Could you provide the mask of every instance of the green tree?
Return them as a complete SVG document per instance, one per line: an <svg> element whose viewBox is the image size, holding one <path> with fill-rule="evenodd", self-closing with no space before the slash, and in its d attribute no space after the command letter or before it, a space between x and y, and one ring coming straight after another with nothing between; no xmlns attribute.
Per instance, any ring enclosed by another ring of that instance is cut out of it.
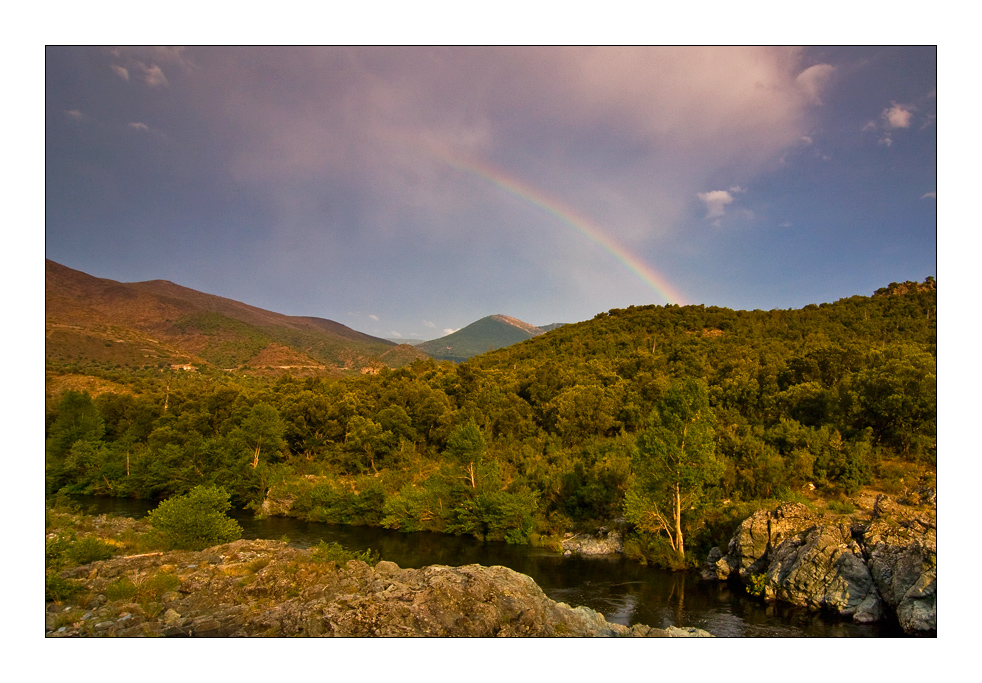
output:
<svg viewBox="0 0 982 683"><path fill-rule="evenodd" d="M633 478L625 498L625 511L628 519L643 531L651 533L666 533L674 551L684 560L683 516L698 504L707 486L717 482L723 473L723 465L716 455L714 436L714 416L708 402L708 391L704 380L687 379L673 384L652 415L649 426L639 434L636 450L632 458Z"/></svg>
<svg viewBox="0 0 982 683"><path fill-rule="evenodd" d="M474 463L482 458L486 449L486 443L480 429L472 419L465 424L459 427L450 435L445 453L448 458L464 468L467 474L464 478L468 481L472 489L476 488L476 483L474 471Z"/></svg>
<svg viewBox="0 0 982 683"><path fill-rule="evenodd" d="M47 450L49 456L60 457L66 455L74 444L78 441L93 443L100 441L105 433L105 424L89 393L68 390L59 404L57 416L48 430Z"/></svg>
<svg viewBox="0 0 982 683"><path fill-rule="evenodd" d="M242 530L239 524L225 514L231 507L228 491L221 487L197 486L184 496L174 496L163 501L148 514L148 520L168 547L176 549L199 550L212 546L233 541L241 537Z"/></svg>
<svg viewBox="0 0 982 683"><path fill-rule="evenodd" d="M259 403L251 409L241 425L242 432L250 447L253 452L252 466L254 470L258 465L262 449L275 452L282 450L285 445L284 435L286 427L276 408L267 403Z"/></svg>

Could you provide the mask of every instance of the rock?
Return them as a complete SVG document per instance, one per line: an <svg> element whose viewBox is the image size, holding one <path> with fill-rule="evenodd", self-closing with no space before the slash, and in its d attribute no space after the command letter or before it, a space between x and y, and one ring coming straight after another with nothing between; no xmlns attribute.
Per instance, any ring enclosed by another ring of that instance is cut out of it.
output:
<svg viewBox="0 0 982 683"><path fill-rule="evenodd" d="M613 530L608 532L605 528L601 528L596 536L585 534L580 534L564 539L561 543L564 555L578 554L583 555L607 555L623 553L623 537L620 531Z"/></svg>
<svg viewBox="0 0 982 683"><path fill-rule="evenodd" d="M864 561L861 547L852 537L851 528L847 525L828 524L814 527L782 542L769 557L765 577L764 594L766 598L781 600L792 604L831 611L847 617L859 616L856 620L865 623L878 620L882 615L881 601L872 577Z"/></svg>
<svg viewBox="0 0 982 683"><path fill-rule="evenodd" d="M937 553L936 510L915 510L881 494L873 505L871 521L853 526L816 516L801 504L784 503L773 511L758 511L743 522L730 542L725 556L717 549L711 553L702 572L704 578L721 580L736 576L748 584L753 576L763 577L762 589L765 598L817 609L829 610L860 623L876 622L892 611L905 633L936 632ZM936 502L936 492L926 489L917 499Z"/></svg>
<svg viewBox="0 0 982 683"><path fill-rule="evenodd" d="M149 576L167 567L180 581L176 600L160 615L143 619L139 625L118 621L99 635L238 636L431 636L448 637L471 636L581 636L656 637L699 634L685 630L677 632L637 625L629 627L607 622L601 614L584 606L574 607L550 600L530 577L503 567L474 565L452 567L438 565L406 570L391 562L379 562L375 568L356 560L342 566L317 561L312 551L293 548L280 541L241 540L197 553L174 553L106 560L86 581L89 588L101 588L118 576ZM78 627L69 627L61 636L94 634L83 623ZM120 602L105 605L115 614L134 610ZM239 561L245 557L269 559L267 564Z"/></svg>
<svg viewBox="0 0 982 683"><path fill-rule="evenodd" d="M937 629L937 542L936 513L919 514L901 508L884 496L877 500L872 522L866 528L862 537L871 574L884 601L896 615L901 627L907 632L932 631Z"/></svg>
<svg viewBox="0 0 982 683"><path fill-rule="evenodd" d="M668 637L714 637L709 632L693 627L684 627L669 626L665 630Z"/></svg>
<svg viewBox="0 0 982 683"><path fill-rule="evenodd" d="M743 522L729 543L726 556L716 561L710 570L718 579L726 579L735 572L744 580L751 574L762 573L766 566L768 553L787 538L815 525L816 517L808 508L799 503L784 503L772 511L761 510L756 512Z"/></svg>

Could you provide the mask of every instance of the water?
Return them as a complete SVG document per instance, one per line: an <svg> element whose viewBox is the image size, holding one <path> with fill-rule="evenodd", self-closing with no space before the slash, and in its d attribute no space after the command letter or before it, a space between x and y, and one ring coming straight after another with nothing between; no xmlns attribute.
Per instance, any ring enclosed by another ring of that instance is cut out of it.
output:
<svg viewBox="0 0 982 683"><path fill-rule="evenodd" d="M860 625L825 614L784 605L765 604L746 595L739 586L702 580L694 574L669 572L619 557L566 557L548 550L428 532L407 533L371 527L339 526L280 517L256 520L248 511L230 513L242 525L244 538L285 540L298 547L316 545L319 541L336 542L351 550L377 549L383 558L409 569L435 564L458 566L469 564L502 565L531 576L550 598L574 606L585 605L603 614L608 621L629 626L636 623L662 628L669 626L694 626L723 637L895 637L904 635L896 624ZM141 517L156 504L149 501L90 497L76 498L83 511Z"/></svg>

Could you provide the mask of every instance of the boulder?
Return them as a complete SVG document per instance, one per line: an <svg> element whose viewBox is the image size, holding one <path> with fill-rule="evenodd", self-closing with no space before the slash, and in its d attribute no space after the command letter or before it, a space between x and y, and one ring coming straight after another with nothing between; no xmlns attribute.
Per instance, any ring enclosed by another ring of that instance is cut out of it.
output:
<svg viewBox="0 0 982 683"><path fill-rule="evenodd" d="M872 576L864 561L862 549L852 537L850 525L825 524L811 528L783 541L769 556L763 586L765 598L779 600L801 606L831 611L863 623L875 622L882 617L882 604Z"/></svg>
<svg viewBox="0 0 982 683"><path fill-rule="evenodd" d="M901 627L907 632L930 631L937 629L937 541L936 512L917 513L903 508L884 495L877 499L871 523L866 527L862 538L868 565L877 588L884 601L896 615Z"/></svg>
<svg viewBox="0 0 982 683"><path fill-rule="evenodd" d="M280 541L241 540L199 552L175 552L111 559L65 572L84 581L88 591L104 593L111 582L125 576L139 586L161 572L178 578L180 585L143 610L146 618L138 620L124 618L136 605L108 602L97 614L87 615L71 625L52 630L57 621L52 613L48 635L60 637L86 635L259 636L427 636L450 637L473 636L582 636L661 637L704 635L697 630L679 629L671 631L640 625L628 627L607 622L601 614L584 606L574 608L551 600L530 577L504 567L473 565L451 567L438 565L406 570L391 562L380 562L374 567L354 559L343 566L317 560L311 550L295 549Z"/></svg>
<svg viewBox="0 0 982 683"><path fill-rule="evenodd" d="M742 580L753 574L762 573L767 566L768 554L786 539L794 536L804 530L815 526L817 518L807 507L799 503L783 503L772 511L762 510L756 512L743 522L729 543L725 557L720 558L714 562L710 572L720 579L728 578L735 572Z"/></svg>
<svg viewBox="0 0 982 683"><path fill-rule="evenodd" d="M621 532L616 530L608 531L602 528L596 536L588 534L580 534L564 539L561 543L564 555L607 555L623 553L623 537Z"/></svg>
<svg viewBox="0 0 982 683"><path fill-rule="evenodd" d="M745 583L753 582L766 599L831 611L860 623L875 622L891 611L906 633L936 632L937 554L936 509L915 509L880 494L875 503L870 521L859 524L844 524L836 518L821 518L800 504L786 503L771 511L758 511L743 522L730 541L725 556L719 548L711 552L702 573L703 578L723 580L736 576ZM916 499L936 505L936 493L931 489Z"/></svg>

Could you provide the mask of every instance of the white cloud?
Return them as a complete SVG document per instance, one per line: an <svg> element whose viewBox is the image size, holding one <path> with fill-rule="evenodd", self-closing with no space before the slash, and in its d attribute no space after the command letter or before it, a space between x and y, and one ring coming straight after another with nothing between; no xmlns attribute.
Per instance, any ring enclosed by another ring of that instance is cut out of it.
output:
<svg viewBox="0 0 982 683"><path fill-rule="evenodd" d="M911 125L912 111L912 107L908 105L903 105L893 102L891 107L884 110L881 115L887 128L895 129L898 128L907 128Z"/></svg>
<svg viewBox="0 0 982 683"><path fill-rule="evenodd" d="M149 132L150 130L149 125L139 122L130 122L128 125L129 127L140 131Z"/></svg>
<svg viewBox="0 0 982 683"><path fill-rule="evenodd" d="M796 78L796 82L799 88L813 104L821 104L820 94L828 83L835 71L835 67L827 64L818 64L810 67L801 72Z"/></svg>
<svg viewBox="0 0 982 683"><path fill-rule="evenodd" d="M423 321L424 325L429 328L435 328L435 324L432 322L425 320Z"/></svg>
<svg viewBox="0 0 982 683"><path fill-rule="evenodd" d="M81 111L73 109L74 110L68 110L64 113L70 118L77 120L81 120L84 116Z"/></svg>
<svg viewBox="0 0 982 683"><path fill-rule="evenodd" d="M733 202L733 196L726 190L713 190L713 191L702 193L697 193L698 198L705 203L707 210L706 219L710 219L721 218L725 213L725 206Z"/></svg>
<svg viewBox="0 0 982 683"><path fill-rule="evenodd" d="M793 223L789 221L785 221L778 225L780 226L777 227L784 228L789 228L793 226Z"/></svg>
<svg viewBox="0 0 982 683"><path fill-rule="evenodd" d="M379 321L379 317L378 316L370 313L368 317L374 321L378 322Z"/></svg>
<svg viewBox="0 0 982 683"><path fill-rule="evenodd" d="M160 67L155 64L152 64L148 67L140 62L139 65L143 71L144 82L150 87L163 86L168 85L168 80Z"/></svg>
<svg viewBox="0 0 982 683"><path fill-rule="evenodd" d="M457 331L457 329L449 328L445 328L443 331L443 336L446 336L451 334Z"/></svg>
<svg viewBox="0 0 982 683"><path fill-rule="evenodd" d="M732 193L744 193L748 190L745 189L740 186L736 185L729 188L729 192Z"/></svg>
<svg viewBox="0 0 982 683"><path fill-rule="evenodd" d="M390 331L390 336L396 338L400 339L403 337L402 334L396 331Z"/></svg>
<svg viewBox="0 0 982 683"><path fill-rule="evenodd" d="M882 135L882 137L878 140L878 144L888 147L892 146L893 142L891 137L890 137L889 133Z"/></svg>
<svg viewBox="0 0 982 683"><path fill-rule="evenodd" d="M877 131L877 126L874 121L868 121L862 129L862 132Z"/></svg>
<svg viewBox="0 0 982 683"><path fill-rule="evenodd" d="M922 199L936 199L936 191L926 192L921 198Z"/></svg>
<svg viewBox="0 0 982 683"><path fill-rule="evenodd" d="M813 138L809 136L803 134L800 138L801 143L806 146L810 146L813 142Z"/></svg>
<svg viewBox="0 0 982 683"><path fill-rule="evenodd" d="M124 67L120 65L112 64L110 66L112 70L124 80L129 81L129 71Z"/></svg>

